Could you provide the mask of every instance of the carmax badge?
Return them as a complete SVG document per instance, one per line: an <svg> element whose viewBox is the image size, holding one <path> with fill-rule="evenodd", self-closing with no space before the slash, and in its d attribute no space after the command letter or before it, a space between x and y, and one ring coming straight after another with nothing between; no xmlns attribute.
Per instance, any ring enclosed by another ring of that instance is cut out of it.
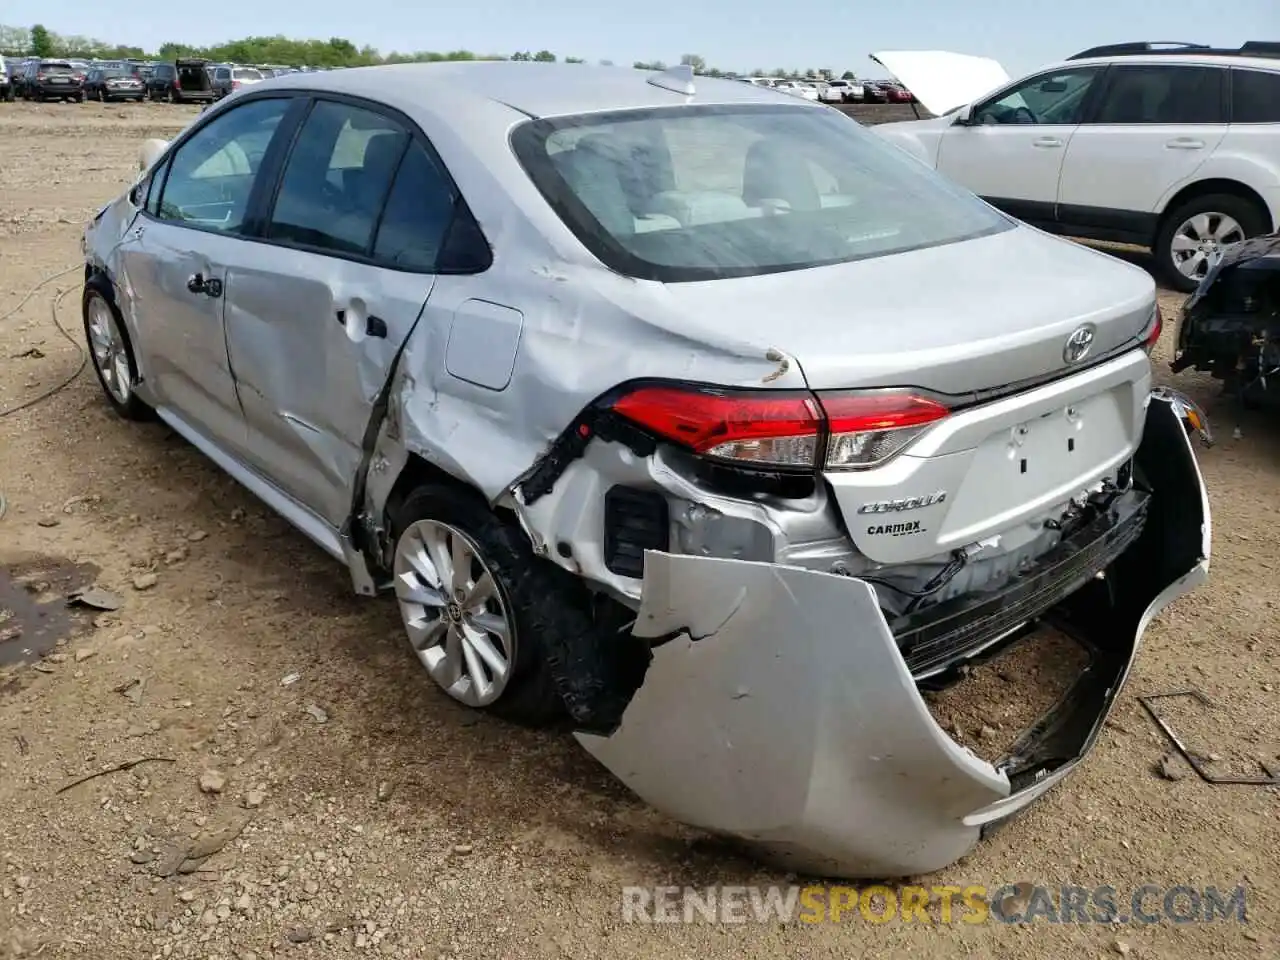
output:
<svg viewBox="0 0 1280 960"><path fill-rule="evenodd" d="M938 491L929 495L871 502L862 505L857 509L858 514L871 514L897 512L912 510L934 505L946 501L946 491Z"/></svg>

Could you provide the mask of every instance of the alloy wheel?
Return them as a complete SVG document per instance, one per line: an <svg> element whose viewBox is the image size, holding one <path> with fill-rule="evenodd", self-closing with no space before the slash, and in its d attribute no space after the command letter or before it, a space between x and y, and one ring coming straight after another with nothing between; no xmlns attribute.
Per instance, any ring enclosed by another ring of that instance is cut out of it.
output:
<svg viewBox="0 0 1280 960"><path fill-rule="evenodd" d="M510 679L516 659L516 630L499 587L475 542L460 530L438 520L419 520L407 528L397 542L394 559L394 586L404 624L415 652L434 680L453 698L471 707L487 707L501 697Z"/></svg>
<svg viewBox="0 0 1280 960"><path fill-rule="evenodd" d="M1178 272L1189 279L1200 281L1219 256L1224 246L1246 240L1244 229L1236 219L1226 214L1213 212L1201 212L1187 219L1175 230L1170 246L1170 251L1173 263Z"/></svg>
<svg viewBox="0 0 1280 960"><path fill-rule="evenodd" d="M94 295L90 298L88 309L88 332L93 362L108 392L121 405L127 405L132 395L132 380L126 344L113 313L102 297Z"/></svg>

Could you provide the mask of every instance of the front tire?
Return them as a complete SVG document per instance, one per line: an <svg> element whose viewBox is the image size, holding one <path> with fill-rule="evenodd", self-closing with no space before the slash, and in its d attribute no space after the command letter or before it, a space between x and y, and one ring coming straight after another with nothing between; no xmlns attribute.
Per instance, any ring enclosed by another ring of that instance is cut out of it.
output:
<svg viewBox="0 0 1280 960"><path fill-rule="evenodd" d="M1206 194L1188 200L1166 214L1163 220L1154 245L1154 252L1159 270L1173 289L1186 293L1193 292L1210 268L1217 253L1225 245L1238 242L1266 233L1269 226L1269 214L1256 203L1234 194Z"/></svg>
<svg viewBox="0 0 1280 960"><path fill-rule="evenodd" d="M551 630L592 630L591 618L572 593L579 585L568 573L535 556L521 532L498 517L478 495L434 483L416 489L388 511L395 543L394 574L395 590L405 628L417 657L442 690L460 703L528 726L544 726L563 716L566 707L553 679L542 638Z"/></svg>
<svg viewBox="0 0 1280 960"><path fill-rule="evenodd" d="M85 334L93 367L109 403L120 417L133 421L149 420L153 413L152 408L139 398L134 390L138 377L138 369L134 353L123 318L116 305L108 282L99 276L87 281L82 298L82 310Z"/></svg>

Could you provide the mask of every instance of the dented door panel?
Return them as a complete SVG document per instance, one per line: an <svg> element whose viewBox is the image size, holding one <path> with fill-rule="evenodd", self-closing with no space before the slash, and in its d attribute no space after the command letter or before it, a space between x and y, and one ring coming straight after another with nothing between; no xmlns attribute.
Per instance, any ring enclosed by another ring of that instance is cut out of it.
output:
<svg viewBox="0 0 1280 960"><path fill-rule="evenodd" d="M793 870L843 877L904 876L943 868L967 852L987 829L1022 809L1061 781L1090 750L1131 668L1143 633L1156 613L1207 578L1211 534L1207 496L1185 427L1167 398L1152 396L1137 464L1152 486L1147 523L1139 539L1113 564L1113 601L1107 611L1081 590L1075 610L1061 609L1097 655L1065 702L1014 746L1007 761L993 766L954 742L931 716L869 586L861 580L770 564L653 552L647 553L642 600L634 632L657 642L648 672L614 733L577 735L583 746L646 801L681 822L734 838L765 859Z"/></svg>
<svg viewBox="0 0 1280 960"><path fill-rule="evenodd" d="M225 297L228 347L240 399L248 425L252 461L292 496L339 528L350 511L352 486L363 458L362 444L374 401L390 374L399 348L415 325L434 281L433 276L394 271L282 246L242 243L236 261L229 266Z"/></svg>

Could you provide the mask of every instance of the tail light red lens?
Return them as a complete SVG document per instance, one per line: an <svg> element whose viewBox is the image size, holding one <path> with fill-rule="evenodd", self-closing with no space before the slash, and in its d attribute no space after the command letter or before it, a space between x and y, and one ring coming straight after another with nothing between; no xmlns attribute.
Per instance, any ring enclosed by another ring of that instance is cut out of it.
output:
<svg viewBox="0 0 1280 960"><path fill-rule="evenodd" d="M638 388L613 403L613 411L660 436L704 455L753 464L789 467L810 467L815 463L821 429L821 412L811 394L779 391L740 392L676 387L655 386Z"/></svg>
<svg viewBox="0 0 1280 960"><path fill-rule="evenodd" d="M859 469L877 465L893 457L931 424L948 416L950 409L937 401L906 391L876 391L821 395L821 399L830 432L825 465L826 469Z"/></svg>
<svg viewBox="0 0 1280 960"><path fill-rule="evenodd" d="M1155 306L1152 320L1146 334L1144 341L1144 348L1148 354L1151 354L1162 333L1163 325L1163 319L1161 311L1158 305Z"/></svg>
<svg viewBox="0 0 1280 960"><path fill-rule="evenodd" d="M825 442L825 470L865 469L890 459L932 423L949 415L948 408L935 401L903 390L824 394L819 398L806 392L780 391L733 391L677 386L643 386L624 395L612 405L613 411L655 434L704 456L750 465L815 470Z"/></svg>

